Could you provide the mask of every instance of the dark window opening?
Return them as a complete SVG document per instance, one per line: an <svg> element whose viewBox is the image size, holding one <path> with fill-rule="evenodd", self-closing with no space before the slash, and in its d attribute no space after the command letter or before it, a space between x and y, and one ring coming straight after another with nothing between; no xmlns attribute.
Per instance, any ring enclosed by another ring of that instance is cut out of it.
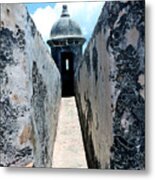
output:
<svg viewBox="0 0 155 180"><path fill-rule="evenodd" d="M64 52L62 53L61 54L61 70L62 86L62 97L65 97L74 96L74 69L73 60L74 56L73 58L73 53L71 52Z"/></svg>

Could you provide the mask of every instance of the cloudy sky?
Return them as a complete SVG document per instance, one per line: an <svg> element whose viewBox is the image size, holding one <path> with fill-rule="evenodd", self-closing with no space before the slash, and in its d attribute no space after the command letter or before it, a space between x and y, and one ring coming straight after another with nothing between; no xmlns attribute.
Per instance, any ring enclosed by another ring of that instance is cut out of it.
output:
<svg viewBox="0 0 155 180"><path fill-rule="evenodd" d="M49 37L50 31L54 22L56 22L59 18L61 14L62 10L62 5L65 4L68 6L68 10L71 18L77 22L80 26L83 34L86 38L87 40L90 38L98 18L101 12L102 6L103 8L104 2L102 1L96 1L94 2L84 2L60 3L38 3L26 4L27 7L29 12L42 36L45 42L46 41L50 38Z"/></svg>

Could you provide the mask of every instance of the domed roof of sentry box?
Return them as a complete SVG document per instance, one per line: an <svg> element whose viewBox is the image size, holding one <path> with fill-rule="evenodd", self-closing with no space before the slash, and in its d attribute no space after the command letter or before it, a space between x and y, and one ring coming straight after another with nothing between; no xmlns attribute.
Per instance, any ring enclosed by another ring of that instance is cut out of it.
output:
<svg viewBox="0 0 155 180"><path fill-rule="evenodd" d="M55 39L70 38L83 38L81 30L79 26L76 22L71 19L67 9L67 6L65 5L63 5L62 12L60 19L54 24L51 30L51 31L50 35L51 39Z"/></svg>

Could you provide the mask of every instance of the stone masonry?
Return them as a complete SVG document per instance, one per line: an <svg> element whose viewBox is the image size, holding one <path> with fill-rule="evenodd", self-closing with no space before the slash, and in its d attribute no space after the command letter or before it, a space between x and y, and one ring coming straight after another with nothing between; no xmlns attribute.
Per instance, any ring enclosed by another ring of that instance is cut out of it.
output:
<svg viewBox="0 0 155 180"><path fill-rule="evenodd" d="M81 128L88 168L115 169L129 169L140 170L145 168L145 53L144 49L145 37L145 1L106 1L103 8L93 33L82 58L78 57L80 61L74 74L75 90L75 97ZM58 116L61 96L61 81L60 74L47 48L35 26L24 5L20 4L0 4L0 11L1 15L0 24L0 166L31 167L52 167L53 148L56 136ZM70 127L74 127L74 123L69 122L59 129L61 129L68 133L66 126L71 123ZM67 145L62 146L58 143L58 151ZM60 159L59 152L57 152L58 159ZM80 163L78 167L83 167ZM65 109L62 109L65 115ZM70 146L73 152L75 150ZM60 137L60 140L64 139Z"/></svg>
<svg viewBox="0 0 155 180"><path fill-rule="evenodd" d="M57 123L58 113L61 95L61 91L60 74L45 45L26 9L23 4L1 4L0 7L1 18L0 25L0 166L9 166L24 167L28 166L41 167L51 167L52 163L53 146L57 127Z"/></svg>
<svg viewBox="0 0 155 180"><path fill-rule="evenodd" d="M103 8L95 28L91 39L85 51L84 56L76 72L75 79L76 77L76 99L81 126L88 164L89 168L118 169L145 169L145 110L144 75L145 71L144 66L144 48L145 30L144 26L145 8L145 1L113 1L111 2L106 2Z"/></svg>

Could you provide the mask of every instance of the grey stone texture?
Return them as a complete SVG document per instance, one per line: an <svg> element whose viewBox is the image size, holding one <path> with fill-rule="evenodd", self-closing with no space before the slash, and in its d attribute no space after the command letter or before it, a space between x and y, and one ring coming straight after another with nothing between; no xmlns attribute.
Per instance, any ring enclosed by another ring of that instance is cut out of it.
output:
<svg viewBox="0 0 155 180"><path fill-rule="evenodd" d="M32 166L37 167L51 167L52 163L53 146L56 133L58 113L61 96L61 84L59 72L49 52L26 9L23 4L0 4L1 11L0 28L0 166L5 166L28 167Z"/></svg>
<svg viewBox="0 0 155 180"><path fill-rule="evenodd" d="M76 99L80 121L81 124L87 159L89 168L118 169L145 169L145 95L144 91L145 79L144 80L145 71L144 67L145 63L144 45L145 33L144 23L145 13L145 1L114 1L112 2L106 2L96 25L91 39L85 51L83 59L78 67L75 75L76 83L75 89Z"/></svg>
<svg viewBox="0 0 155 180"><path fill-rule="evenodd" d="M62 9L62 13L60 19L56 22L54 24L51 30L51 31L50 35L51 39L55 39L70 38L82 38L83 40L83 36L80 28L78 24L70 18L70 16L68 12L68 10L66 5L63 5Z"/></svg>

